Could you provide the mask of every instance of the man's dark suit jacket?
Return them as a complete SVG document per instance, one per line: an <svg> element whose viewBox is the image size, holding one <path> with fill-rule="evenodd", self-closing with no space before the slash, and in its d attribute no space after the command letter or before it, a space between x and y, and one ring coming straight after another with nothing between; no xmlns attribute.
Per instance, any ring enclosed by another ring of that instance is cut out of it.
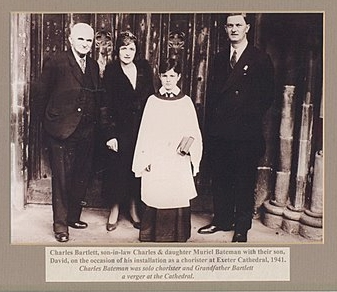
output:
<svg viewBox="0 0 337 292"><path fill-rule="evenodd" d="M99 114L100 97L99 82L99 68L97 62L87 56L86 63L87 70L90 70L93 85L89 87L84 86L83 74L71 50L61 53L51 58L45 62L39 90L36 101L40 115L44 114L43 122L45 130L53 137L59 139L66 139L73 133L78 125L85 110L86 103L88 98L94 98L97 106L97 112L94 114Z"/></svg>
<svg viewBox="0 0 337 292"><path fill-rule="evenodd" d="M208 88L208 92L206 106L206 134L226 140L232 140L241 141L258 139L262 134L262 119L266 111L270 106L274 97L274 76L272 63L268 55L262 52L253 46L249 44L232 70L229 63L230 57L230 49L220 52L215 56L210 76L211 79Z"/></svg>

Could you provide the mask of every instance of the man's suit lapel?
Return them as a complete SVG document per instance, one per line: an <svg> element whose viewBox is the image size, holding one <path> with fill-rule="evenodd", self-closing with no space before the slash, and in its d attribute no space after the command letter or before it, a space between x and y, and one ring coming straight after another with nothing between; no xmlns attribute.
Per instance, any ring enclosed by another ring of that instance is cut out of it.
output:
<svg viewBox="0 0 337 292"><path fill-rule="evenodd" d="M242 77L243 73L243 69L246 64L247 66L248 61L250 60L252 56L251 51L251 47L249 44L242 54L240 58L236 64L234 68L229 75L222 89L221 88L221 92L224 92L228 90L231 86L235 84L236 80L241 77ZM228 64L229 62L229 55L228 57Z"/></svg>
<svg viewBox="0 0 337 292"><path fill-rule="evenodd" d="M81 70L81 69L77 63L72 51L73 50L69 50L68 52L68 56L69 62L72 72L72 73L74 76L83 87L84 85L83 74Z"/></svg>
<svg viewBox="0 0 337 292"><path fill-rule="evenodd" d="M91 78L94 85L94 88L98 88L98 83L97 68L95 68L95 61L92 59L88 57L87 58L87 66L89 66L90 70Z"/></svg>

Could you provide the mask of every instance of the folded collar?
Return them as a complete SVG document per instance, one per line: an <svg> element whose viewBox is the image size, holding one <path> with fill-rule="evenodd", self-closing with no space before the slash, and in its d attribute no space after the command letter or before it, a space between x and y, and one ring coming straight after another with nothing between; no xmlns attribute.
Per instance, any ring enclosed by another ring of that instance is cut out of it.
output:
<svg viewBox="0 0 337 292"><path fill-rule="evenodd" d="M162 86L159 90L159 92L161 95L165 95L166 93L173 93L176 97L180 92L181 91L180 88L177 86L176 86L169 92Z"/></svg>

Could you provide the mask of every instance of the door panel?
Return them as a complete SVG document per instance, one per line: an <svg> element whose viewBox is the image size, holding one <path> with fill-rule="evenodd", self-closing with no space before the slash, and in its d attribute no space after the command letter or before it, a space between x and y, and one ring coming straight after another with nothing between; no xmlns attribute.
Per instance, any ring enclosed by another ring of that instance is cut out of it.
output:
<svg viewBox="0 0 337 292"><path fill-rule="evenodd" d="M31 14L31 63L30 86L30 103L34 104L34 94L37 82L40 76L43 62L52 54L69 49L68 38L70 23L86 22L92 25L96 33L95 45L92 50L92 57L98 61L102 72L106 63L114 58L113 52L117 34L123 30L131 30L139 38L139 55L148 60L153 69L155 86L158 90L160 85L158 77L158 64L162 58L173 57L181 60L183 67L183 74L180 85L183 91L191 97L195 104L201 128L203 129L208 73L214 54L228 45L224 28L225 20L224 14L216 13L171 13L138 13L91 13L85 14L70 13L66 14ZM268 143L266 156L261 160L261 166L269 169L268 178L264 178L260 186L268 185L268 190L257 189L259 193L264 193L261 202L273 195L273 181L277 167L279 145L278 134L283 87L291 83L296 85L297 100L294 139L294 150L293 159L295 169L298 149L298 137L300 130L301 103L306 93L306 79L314 74L308 69L308 52L313 51L315 68L312 94L315 112L314 129L320 121L318 117L322 92L322 45L323 23L322 14L257 14L253 17L249 34L249 40L268 52L271 56L275 67L276 85L276 101L266 119L265 135ZM28 160L24 162L28 164L28 203L51 203L51 174L48 162L48 155L41 123L34 111L34 107L30 107ZM104 206L100 190L101 169L99 159L97 163L86 199L87 205L97 207ZM211 210L209 170L203 164L196 182L199 190L199 197L206 197L206 204L202 205L200 211ZM322 131L314 131L313 142L322 140ZM292 172L292 182L296 173Z"/></svg>
<svg viewBox="0 0 337 292"><path fill-rule="evenodd" d="M114 58L114 45L118 33L123 30L130 30L137 36L139 44L139 54L141 58L146 58L150 63L153 69L155 86L158 90L160 86L158 75L158 65L161 59L169 56L181 60L184 70L180 85L183 91L191 96L195 102L201 126L203 124L204 106L204 96L210 47L209 34L211 27L211 19L209 14L205 15L201 14L130 14L126 13L112 14L84 14L75 13L71 14L31 14L32 24L31 33L32 37L31 101L33 105L35 87L40 77L43 62L53 54L69 49L68 36L70 23L85 22L90 24L94 27L96 40L91 54L98 62L101 68ZM31 113L30 127L29 165L28 170L29 174L28 203L51 203L51 173L48 161L48 154L41 122L32 108ZM99 159L88 192L86 200L88 206L100 207L103 203L100 192L101 167Z"/></svg>

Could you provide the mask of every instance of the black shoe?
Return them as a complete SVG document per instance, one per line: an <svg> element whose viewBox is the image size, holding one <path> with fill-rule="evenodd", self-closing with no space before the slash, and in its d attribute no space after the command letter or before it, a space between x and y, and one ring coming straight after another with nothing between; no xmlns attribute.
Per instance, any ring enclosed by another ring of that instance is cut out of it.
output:
<svg viewBox="0 0 337 292"><path fill-rule="evenodd" d="M66 232L58 232L54 234L55 238L58 242L67 242L69 239L69 234Z"/></svg>
<svg viewBox="0 0 337 292"><path fill-rule="evenodd" d="M138 221L134 221L131 217L130 221L134 228L136 229L140 229L141 223Z"/></svg>
<svg viewBox="0 0 337 292"><path fill-rule="evenodd" d="M219 231L228 231L233 230L233 226L232 226L228 228L223 228L213 224L208 224L208 225L201 227L198 231L199 234L212 234Z"/></svg>
<svg viewBox="0 0 337 292"><path fill-rule="evenodd" d="M113 223L111 223L107 222L106 227L107 231L112 231L116 229L118 224L117 222Z"/></svg>
<svg viewBox="0 0 337 292"><path fill-rule="evenodd" d="M68 226L69 226L76 229L83 229L87 228L88 224L85 222L81 221L78 221L74 222L68 222Z"/></svg>
<svg viewBox="0 0 337 292"><path fill-rule="evenodd" d="M232 242L247 242L247 232L241 233L237 233L235 232L233 237Z"/></svg>

